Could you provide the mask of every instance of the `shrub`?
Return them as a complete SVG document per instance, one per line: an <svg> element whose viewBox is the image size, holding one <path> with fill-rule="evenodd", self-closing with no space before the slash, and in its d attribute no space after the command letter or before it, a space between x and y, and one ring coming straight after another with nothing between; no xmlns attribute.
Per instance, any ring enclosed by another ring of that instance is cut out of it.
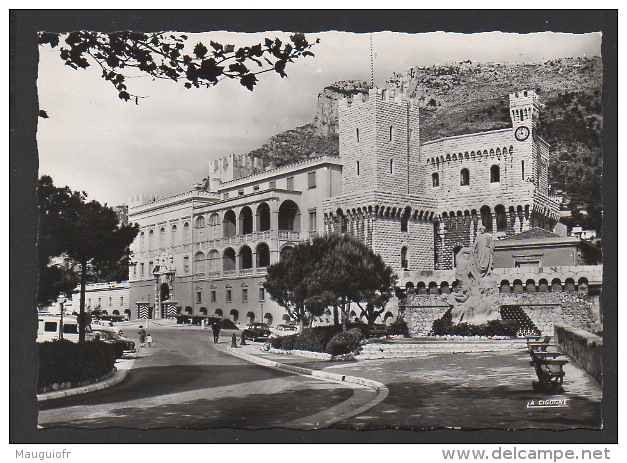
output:
<svg viewBox="0 0 627 463"><path fill-rule="evenodd" d="M236 330L240 328L232 321L233 320L226 318L224 318L220 320L222 330L223 329L232 329Z"/></svg>
<svg viewBox="0 0 627 463"><path fill-rule="evenodd" d="M324 326L304 329L303 332L296 336L294 345L294 349L303 350L307 350L317 352L326 352L326 346L333 336L338 332L342 330L341 326L331 325L333 326Z"/></svg>
<svg viewBox="0 0 627 463"><path fill-rule="evenodd" d="M273 337L269 339L272 347L276 349L290 350L294 350L294 346L298 334L293 335Z"/></svg>
<svg viewBox="0 0 627 463"><path fill-rule="evenodd" d="M334 345L346 344L346 347L333 347L334 350L350 349L342 353L351 352L355 350L366 336L368 326L364 324L348 324L348 332L343 332L340 325L323 326L305 329L300 334L271 338L270 342L273 348L288 350L301 350L325 353L329 351L329 345L333 339L340 335L345 335L351 333L348 337L339 337L334 341Z"/></svg>
<svg viewBox="0 0 627 463"><path fill-rule="evenodd" d="M410 337L409 328L405 320L401 318L399 318L389 325L388 330L389 334L394 335L402 335L407 338Z"/></svg>
<svg viewBox="0 0 627 463"><path fill-rule="evenodd" d="M361 340L363 339L363 335L360 329L356 328L343 332L339 332L332 337L327 344L326 348L326 352L335 356L350 353L359 350L361 347Z"/></svg>
<svg viewBox="0 0 627 463"><path fill-rule="evenodd" d="M66 340L56 340L37 344L39 361L38 370L38 379L37 388L39 392L45 391L55 384L67 384L74 386L96 381L113 371L115 360L115 348L111 345L91 341L83 343L76 343Z"/></svg>
<svg viewBox="0 0 627 463"><path fill-rule="evenodd" d="M452 323L451 311L449 310L439 319L434 321L430 335L437 335L444 336L448 335L459 336L516 336L519 326L517 322L513 321L506 321L501 319L491 320L484 324L480 325L474 325L464 322L457 324Z"/></svg>

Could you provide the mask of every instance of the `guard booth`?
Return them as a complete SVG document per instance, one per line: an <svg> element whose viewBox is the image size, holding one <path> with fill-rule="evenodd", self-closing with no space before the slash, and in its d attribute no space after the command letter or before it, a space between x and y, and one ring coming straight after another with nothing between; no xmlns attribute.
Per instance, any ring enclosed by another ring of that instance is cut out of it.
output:
<svg viewBox="0 0 627 463"><path fill-rule="evenodd" d="M137 318L140 319L152 319L153 317L153 309L150 305L149 302L143 301L142 301L134 303L137 305Z"/></svg>

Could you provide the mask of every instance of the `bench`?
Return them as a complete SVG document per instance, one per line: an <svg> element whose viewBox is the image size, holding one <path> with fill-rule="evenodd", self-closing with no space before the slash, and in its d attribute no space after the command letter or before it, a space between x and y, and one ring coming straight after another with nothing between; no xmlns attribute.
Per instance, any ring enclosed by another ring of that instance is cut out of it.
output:
<svg viewBox="0 0 627 463"><path fill-rule="evenodd" d="M546 351L547 348L551 346L550 342L552 337L550 336L526 336L527 342L527 349L530 353L534 351Z"/></svg>
<svg viewBox="0 0 627 463"><path fill-rule="evenodd" d="M386 325L382 324L384 325L378 324L380 325L374 325L368 329L368 338L375 338L384 337L389 338L389 333Z"/></svg>
<svg viewBox="0 0 627 463"><path fill-rule="evenodd" d="M533 381L532 384L534 391L554 394L563 392L563 380L565 373L563 369L564 365L568 363L568 360L560 358L563 354L556 351L547 351L547 348L553 345L546 343L530 343L529 352L531 359L530 366L534 367L538 381Z"/></svg>
<svg viewBox="0 0 627 463"><path fill-rule="evenodd" d="M563 368L568 361L563 359L540 357L534 357L531 363L535 370L538 380L539 381L533 381L532 384L534 391L554 394L563 392L563 379L565 375Z"/></svg>

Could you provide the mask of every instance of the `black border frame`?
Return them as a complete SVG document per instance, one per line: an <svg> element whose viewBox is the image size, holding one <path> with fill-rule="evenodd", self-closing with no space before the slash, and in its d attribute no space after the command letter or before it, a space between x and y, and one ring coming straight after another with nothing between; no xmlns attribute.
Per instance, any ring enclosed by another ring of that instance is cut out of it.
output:
<svg viewBox="0 0 627 463"><path fill-rule="evenodd" d="M10 10L10 155L9 159L10 177L9 326L10 332L9 443L299 443L573 443L618 443L618 375L617 312L618 234L617 155L618 113L618 10L239 10L65 10ZM38 105L36 84L38 56L36 32L42 30L62 32L80 29L109 31L130 29L199 32L213 30L248 32L272 30L369 32L373 31L424 32L443 31L464 33L494 31L526 33L544 31L581 33L602 31L603 35L602 50L604 71L603 90L604 131L602 140L604 157L603 188L604 220L603 224L604 288L601 299L604 310L604 340L603 429L562 431L526 430L509 431L489 429L473 431L443 430L412 431L408 430L361 431L334 429L307 431L276 429L254 431L230 429L200 430L165 429L145 430L112 428L107 430L57 429L37 430L36 373L36 352L33 327L36 323L35 290L37 283L36 256L36 212L35 193L38 171L37 145L36 140Z"/></svg>

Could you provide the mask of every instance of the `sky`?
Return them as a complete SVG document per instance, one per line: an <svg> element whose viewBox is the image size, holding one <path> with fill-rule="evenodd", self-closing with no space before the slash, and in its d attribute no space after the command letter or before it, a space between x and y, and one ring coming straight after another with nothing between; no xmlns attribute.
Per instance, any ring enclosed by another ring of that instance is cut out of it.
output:
<svg viewBox="0 0 627 463"><path fill-rule="evenodd" d="M129 93L144 96L137 105L119 100L115 88L101 78L96 64L85 70L74 70L64 65L56 50L41 46L37 86L40 106L50 117L38 121L39 175L50 175L57 186L68 185L71 189L86 191L89 197L112 206L127 203L130 196L140 194L167 196L188 191L208 174L208 161L233 153L245 153L259 147L273 135L313 121L316 111L317 97L324 87L340 80L370 80L370 39L368 34L327 32L306 35L311 42L319 37L320 43L313 47L314 57L300 58L286 68L288 77L283 79L276 73L264 73L252 93L237 82L225 80L213 88L185 89L182 83L155 81L148 77L127 79ZM468 60L479 62L538 62L562 57L601 56L601 33L583 34L544 33L524 34L500 33L461 34L440 32L417 34L378 32L373 34L374 84L381 87L394 72L401 73L412 67ZM241 46L262 42L264 37L288 37L283 31L254 34L211 32L204 34L188 34L192 43L214 41Z"/></svg>

